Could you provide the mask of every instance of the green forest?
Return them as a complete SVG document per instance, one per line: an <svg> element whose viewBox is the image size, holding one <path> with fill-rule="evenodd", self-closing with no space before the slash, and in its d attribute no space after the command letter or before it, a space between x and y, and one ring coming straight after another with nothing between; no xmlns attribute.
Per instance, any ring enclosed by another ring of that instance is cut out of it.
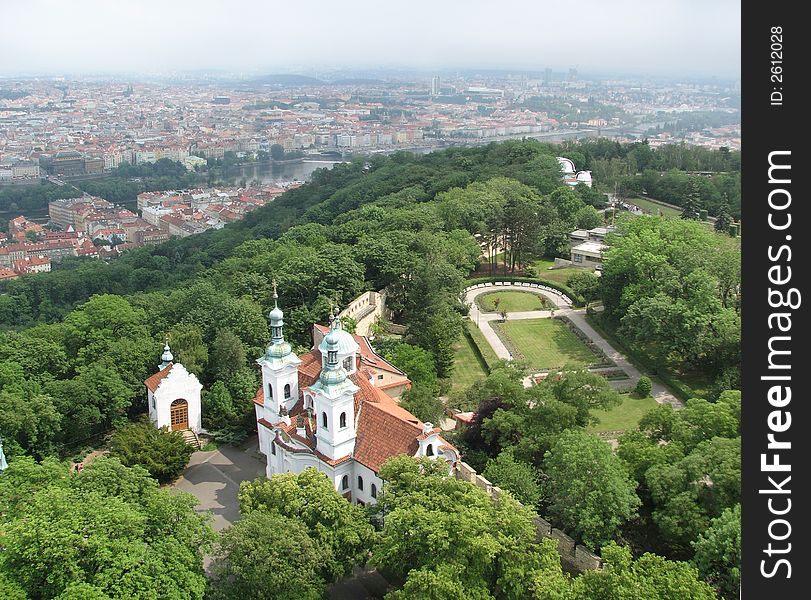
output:
<svg viewBox="0 0 811 600"><path fill-rule="evenodd" d="M266 317L276 280L287 336L298 352L310 348L312 323L325 323L332 303L343 306L363 291L386 289L396 322L408 327L404 339L378 349L414 377L415 387L403 401L416 412L437 413L436 398L454 374L454 346L461 333L467 308L459 299L467 277L503 261L504 268L519 269L538 257L568 256L568 231L600 223L601 193L562 186L556 156L570 156L581 169L646 153L638 147L600 141L558 146L529 140L419 155L405 153L357 159L314 174L312 180L224 229L127 252L109 263L68 258L53 272L8 281L0 298L0 433L11 467L0 479L0 532L9 551L0 555L0 596L14 598L84 598L155 597L133 592L137 577L189 582L169 598L322 597L327 585L367 557L395 586L389 598L711 598L734 589L736 508L741 488L733 463L739 448L739 366L740 255L736 240L693 221L640 216L622 221L599 282L573 282L604 303L604 325L669 370L700 375L712 383L713 393L675 413L657 409L621 441L618 452L584 431L594 407L612 407L618 400L602 379L572 369L555 382L524 390L517 371L499 368L466 393L466 402L478 410L478 422L455 440L467 461L513 493L496 505L473 487L397 458L388 465L381 502L367 513L302 475L248 485L239 503L244 519L217 539L194 515L190 499L169 500L151 481L169 481L186 458L174 440L154 440L134 423L147 407L142 381L154 372L167 334L175 357L202 380L204 426L224 442L240 440L254 426L252 400L259 381L253 363L269 339ZM553 546L533 543L532 510L539 510L603 556L610 568L574 578L562 574ZM74 475L61 460L81 456L114 431L113 455ZM289 499L314 493L343 502L338 512L319 514ZM51 540L84 538L92 553L39 542L24 525L34 519ZM685 149L692 159L734 170L735 154ZM570 460L605 474L596 491L572 475ZM656 169L690 168L676 155L649 149ZM433 552L403 541L404 530L438 541ZM560 499L595 492L603 495L583 506L568 506ZM180 462L163 469L154 466L153 446ZM210 550L217 556L207 590L201 559ZM294 543L271 534L257 546L253 531L288 531ZM113 521L91 508L106 503L119 508ZM503 249L502 256L481 256L481 240ZM141 557L162 556L177 550L174 560L155 565ZM172 518L184 523L178 532L166 528ZM106 532L123 529L120 543ZM719 482L709 490L701 477ZM54 515L54 502L67 506Z"/></svg>

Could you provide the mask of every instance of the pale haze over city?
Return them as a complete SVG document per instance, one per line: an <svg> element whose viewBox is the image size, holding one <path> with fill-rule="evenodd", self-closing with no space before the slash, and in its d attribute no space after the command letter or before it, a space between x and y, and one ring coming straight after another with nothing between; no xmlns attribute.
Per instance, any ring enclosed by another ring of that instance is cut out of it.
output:
<svg viewBox="0 0 811 600"><path fill-rule="evenodd" d="M226 69L230 71L327 67L490 68L578 68L581 72L736 77L740 70L740 4L731 0L712 2L668 0L651 2L586 0L578 3L473 0L382 2L372 0L287 2L197 0L132 2L35 0L5 4L3 11L4 30L0 42L0 73L107 72ZM35 23L35 30L21 25Z"/></svg>

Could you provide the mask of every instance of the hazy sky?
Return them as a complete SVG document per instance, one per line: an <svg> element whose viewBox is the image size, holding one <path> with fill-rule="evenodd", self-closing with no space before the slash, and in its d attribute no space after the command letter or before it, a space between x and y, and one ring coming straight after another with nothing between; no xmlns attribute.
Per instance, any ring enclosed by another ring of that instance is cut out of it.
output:
<svg viewBox="0 0 811 600"><path fill-rule="evenodd" d="M0 5L0 73L44 72L157 71L196 69L261 70L266 72L313 67L498 68L542 69L548 66L558 69L579 68L579 72L737 76L740 72L740 0L579 0L571 2L540 0L217 0L15 0Z"/></svg>

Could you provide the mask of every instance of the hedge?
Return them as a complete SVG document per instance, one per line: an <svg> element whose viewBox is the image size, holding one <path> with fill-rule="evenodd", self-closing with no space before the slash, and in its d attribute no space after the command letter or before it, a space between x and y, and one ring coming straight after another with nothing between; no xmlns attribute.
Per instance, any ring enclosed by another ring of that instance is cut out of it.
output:
<svg viewBox="0 0 811 600"><path fill-rule="evenodd" d="M642 367L642 369L661 380L666 386L670 388L679 399L685 402L695 396L691 390L675 380L667 373L665 369L655 364L648 358L636 352L626 345L613 330L605 325L599 317L590 314L587 318L591 325L606 337L612 345L622 352L635 363Z"/></svg>
<svg viewBox="0 0 811 600"><path fill-rule="evenodd" d="M531 283L545 286L557 290L566 296L571 300L574 307L581 307L585 305L585 301L583 297L567 286L556 282L536 277L532 278L528 277L506 276L491 276L470 279L465 281L466 287L487 283L503 282L514 283Z"/></svg>
<svg viewBox="0 0 811 600"><path fill-rule="evenodd" d="M474 352L484 366L488 374L490 373L494 365L488 360L485 353L480 346L476 339L471 332L471 328L476 326L470 321L468 321L463 328L463 334L470 342L474 350Z"/></svg>

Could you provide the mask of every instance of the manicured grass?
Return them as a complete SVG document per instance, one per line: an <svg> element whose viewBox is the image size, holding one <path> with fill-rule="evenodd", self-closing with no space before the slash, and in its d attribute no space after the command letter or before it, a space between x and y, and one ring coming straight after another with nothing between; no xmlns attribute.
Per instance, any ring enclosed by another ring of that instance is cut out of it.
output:
<svg viewBox="0 0 811 600"><path fill-rule="evenodd" d="M633 204L637 206L647 213L654 215L659 215L661 210L661 215L666 216L680 217L681 211L677 209L662 205L644 197L636 197L626 201L630 204Z"/></svg>
<svg viewBox="0 0 811 600"><path fill-rule="evenodd" d="M505 322L490 322L515 359L527 361L530 367L536 369L558 369L570 364L583 366L595 363L600 359L562 322L554 319L535 319L509 321Z"/></svg>
<svg viewBox="0 0 811 600"><path fill-rule="evenodd" d="M532 265L539 277L548 280L565 285L570 277L574 274L582 271L585 269L571 268L548 269L555 264L553 259L543 258L532 262Z"/></svg>
<svg viewBox="0 0 811 600"><path fill-rule="evenodd" d="M549 301L539 294L530 292L516 291L495 291L477 296L477 302L482 310L486 312L498 312L502 311L515 312L541 310L547 310L551 307ZM497 308L495 302L497 299L500 301Z"/></svg>
<svg viewBox="0 0 811 600"><path fill-rule="evenodd" d="M536 271L536 278L564 285L572 274L583 271L585 269L573 268L548 269L554 265L554 259L544 257L537 259L531 259L526 263L532 266ZM499 262L499 267L493 275L497 277L502 276L508 278L510 274L503 275L503 264ZM503 260L503 253L498 255L499 261ZM485 276L488 274L482 273L478 276Z"/></svg>
<svg viewBox="0 0 811 600"><path fill-rule="evenodd" d="M588 431L596 432L615 431L623 431L637 427L640 420L646 413L657 406L657 402L651 397L644 398L640 399L634 396L627 394L622 394L623 402L619 406L607 411L600 409L595 409L590 412L600 420L598 424L588 428Z"/></svg>
<svg viewBox="0 0 811 600"><path fill-rule="evenodd" d="M486 371L467 336L462 335L457 342L455 348L455 356L454 369L451 378L451 387L454 391L458 389L463 390L468 388L477 381L484 379L487 375Z"/></svg>

